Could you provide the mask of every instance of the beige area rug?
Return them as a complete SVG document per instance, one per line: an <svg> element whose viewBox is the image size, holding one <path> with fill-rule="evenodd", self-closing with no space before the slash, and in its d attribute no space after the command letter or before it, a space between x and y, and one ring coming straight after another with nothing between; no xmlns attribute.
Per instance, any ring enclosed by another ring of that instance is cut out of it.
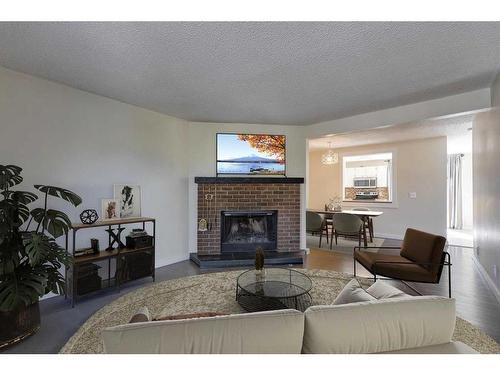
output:
<svg viewBox="0 0 500 375"><path fill-rule="evenodd" d="M319 248L319 236L314 236L308 235L306 238L306 246L309 248L314 248L347 254L352 255L354 247L358 246L358 241L354 239L339 237L336 245L334 240L331 250L330 248L330 244L327 244L324 236L322 242L322 246L323 247ZM373 238L373 242L368 242L368 247L379 247L383 245L385 240L384 238ZM374 252L378 252L378 249L367 248L365 251Z"/></svg>
<svg viewBox="0 0 500 375"><path fill-rule="evenodd" d="M147 306L154 317L160 316L200 312L218 312L235 314L244 312L235 300L235 284L237 276L243 271L234 271L206 274L159 282L126 294L101 309L91 316L70 339L59 353L102 353L101 331L106 327L127 323L131 317L140 307ZM313 285L311 293L314 305L331 304L335 298L345 285L353 276L332 271L316 270L300 270L308 275L312 279ZM500 353L500 345L494 340L465 320L457 318L454 340L462 341L481 353ZM369 286L372 281L365 279L360 279L362 286Z"/></svg>

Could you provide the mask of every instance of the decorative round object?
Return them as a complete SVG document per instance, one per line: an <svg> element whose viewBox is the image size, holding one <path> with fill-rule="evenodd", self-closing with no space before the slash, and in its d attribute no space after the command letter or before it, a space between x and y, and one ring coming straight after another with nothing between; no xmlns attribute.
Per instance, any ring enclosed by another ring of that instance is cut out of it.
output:
<svg viewBox="0 0 500 375"><path fill-rule="evenodd" d="M96 210L92 209L85 209L80 215L80 220L81 220L83 224L91 224L95 223L98 219L99 217Z"/></svg>

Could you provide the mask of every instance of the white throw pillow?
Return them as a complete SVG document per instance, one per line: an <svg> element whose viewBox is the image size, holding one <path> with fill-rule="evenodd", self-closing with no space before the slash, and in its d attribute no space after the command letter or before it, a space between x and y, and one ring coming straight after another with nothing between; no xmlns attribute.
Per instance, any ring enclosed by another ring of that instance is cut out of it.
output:
<svg viewBox="0 0 500 375"><path fill-rule="evenodd" d="M148 308L146 306L142 306L134 315L130 320L129 323L132 323L147 322L152 320L152 318Z"/></svg>
<svg viewBox="0 0 500 375"><path fill-rule="evenodd" d="M399 289L381 280L378 280L365 291L377 299L395 298L402 297L412 297Z"/></svg>
<svg viewBox="0 0 500 375"><path fill-rule="evenodd" d="M354 278L347 284L336 298L333 303L333 305L339 305L352 303L359 302L372 301L377 299L371 295L364 290L359 283L357 279Z"/></svg>

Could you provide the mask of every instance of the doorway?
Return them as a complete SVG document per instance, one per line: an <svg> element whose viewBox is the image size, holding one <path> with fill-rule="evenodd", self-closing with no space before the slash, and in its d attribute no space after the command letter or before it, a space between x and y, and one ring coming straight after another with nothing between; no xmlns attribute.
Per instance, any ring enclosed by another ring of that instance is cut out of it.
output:
<svg viewBox="0 0 500 375"><path fill-rule="evenodd" d="M448 136L447 141L448 164L447 167L447 233L448 245L453 246L473 248L473 197L472 192L473 186L472 143L472 134L473 132L472 121L465 131L461 133Z"/></svg>

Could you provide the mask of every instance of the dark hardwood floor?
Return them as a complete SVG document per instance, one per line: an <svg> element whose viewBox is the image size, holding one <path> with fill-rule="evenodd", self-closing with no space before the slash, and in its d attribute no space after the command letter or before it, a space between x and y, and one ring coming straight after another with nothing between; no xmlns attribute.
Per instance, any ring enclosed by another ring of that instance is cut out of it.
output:
<svg viewBox="0 0 500 375"><path fill-rule="evenodd" d="M125 285L120 293L111 290L87 299L83 299L72 309L68 301L59 296L41 301L42 327L37 334L23 342L2 353L56 353L83 323L96 311L120 296L127 292L150 283L150 278ZM475 325L500 342L500 305L492 293L484 283L473 261L471 249L455 247L449 247L453 264L452 274L453 296L457 302L457 314ZM324 249L311 248L310 252L305 258L304 267L310 269L325 269L348 273L353 273L352 255L348 251L336 252ZM157 281L161 281L208 272L216 272L221 270L212 269L205 271L201 270L190 261L184 261L157 269ZM421 294L434 294L447 296L447 275L444 271L441 283L437 285L412 283ZM409 293L414 293L398 281L390 282ZM358 265L358 275L369 277L369 273ZM385 245L398 245L400 241L386 240Z"/></svg>

